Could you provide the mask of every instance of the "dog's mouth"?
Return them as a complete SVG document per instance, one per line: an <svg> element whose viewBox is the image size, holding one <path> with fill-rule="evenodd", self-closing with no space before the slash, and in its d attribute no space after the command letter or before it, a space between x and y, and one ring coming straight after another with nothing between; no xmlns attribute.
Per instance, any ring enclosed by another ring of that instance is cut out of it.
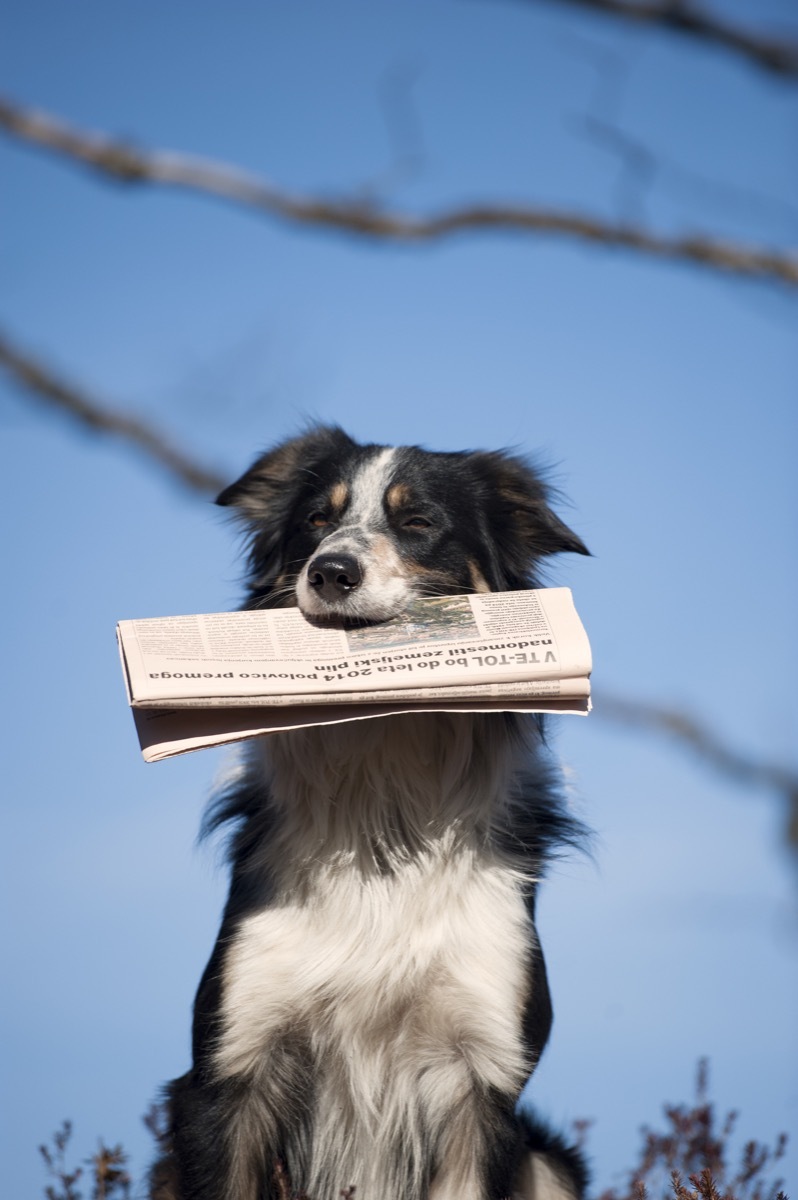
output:
<svg viewBox="0 0 798 1200"><path fill-rule="evenodd" d="M361 629L382 624L401 614L397 612L375 617L350 615L345 613L332 611L327 613L317 613L304 611L300 605L300 610L309 624L321 629L339 629L344 631Z"/></svg>
<svg viewBox="0 0 798 1200"><path fill-rule="evenodd" d="M406 609L411 597L403 588L401 596L388 597L379 595L369 595L365 590L343 595L337 599L326 597L313 590L298 590L297 605L307 621L318 628L327 629L356 630L385 623L401 615Z"/></svg>

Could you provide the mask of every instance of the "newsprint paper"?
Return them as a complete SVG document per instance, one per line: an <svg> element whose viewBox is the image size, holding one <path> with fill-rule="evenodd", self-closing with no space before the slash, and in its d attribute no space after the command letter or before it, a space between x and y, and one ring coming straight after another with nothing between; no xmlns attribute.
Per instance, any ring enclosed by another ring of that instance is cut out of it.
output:
<svg viewBox="0 0 798 1200"><path fill-rule="evenodd" d="M117 632L124 676L144 758L149 762L198 749L294 728L418 711L506 711L586 714L590 709L591 648L567 587L419 599L399 616L383 623L345 630L312 623L294 608L120 621Z"/></svg>

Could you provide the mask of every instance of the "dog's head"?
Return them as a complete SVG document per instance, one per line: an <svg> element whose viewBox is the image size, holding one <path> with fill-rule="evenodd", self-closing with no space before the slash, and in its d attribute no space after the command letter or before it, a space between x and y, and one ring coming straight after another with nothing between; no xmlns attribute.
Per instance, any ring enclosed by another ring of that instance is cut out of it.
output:
<svg viewBox="0 0 798 1200"><path fill-rule="evenodd" d="M437 453L413 447L358 445L337 427L318 427L263 454L243 476L220 494L217 504L235 507L250 536L247 608L297 605L309 617L359 622L384 620L400 612L413 597L526 588L535 584L538 562L547 556L566 551L588 554L585 544L551 511L548 489L538 474L520 458L497 452Z"/></svg>

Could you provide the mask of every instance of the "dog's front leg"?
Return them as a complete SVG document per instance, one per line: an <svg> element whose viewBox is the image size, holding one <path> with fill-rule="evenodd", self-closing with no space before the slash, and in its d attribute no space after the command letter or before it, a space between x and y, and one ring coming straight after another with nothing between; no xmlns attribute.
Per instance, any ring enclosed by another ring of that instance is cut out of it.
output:
<svg viewBox="0 0 798 1200"><path fill-rule="evenodd" d="M168 1088L168 1136L164 1139L166 1152L152 1173L151 1200L280 1200L289 1185L285 1167L302 1173L307 1145L307 1073L304 1048L295 1038L277 1035L248 1072L221 1074L213 1054L200 1044L194 1068Z"/></svg>
<svg viewBox="0 0 798 1200"><path fill-rule="evenodd" d="M495 936L492 942L463 939L459 960L448 976L441 976L433 1002L434 1011L451 1014L455 1018L421 1083L436 1149L429 1200L504 1200L513 1193L513 1182L523 1156L523 1132L514 1112L525 1076L538 1060L551 1026L551 1004L544 961L529 914L513 902L517 936Z"/></svg>
<svg viewBox="0 0 798 1200"><path fill-rule="evenodd" d="M153 1172L152 1200L276 1200L281 1193L277 1174L281 1157L276 1121L270 1117L269 1106L263 1092L235 1081L200 1082L192 1071L169 1086L169 1150Z"/></svg>
<svg viewBox="0 0 798 1200"><path fill-rule="evenodd" d="M429 1191L429 1200L505 1200L510 1196L520 1154L520 1131L514 1114L515 1096L497 1094L493 1089L476 1088L466 1092L452 1109L438 1143L437 1164Z"/></svg>
<svg viewBox="0 0 798 1200"><path fill-rule="evenodd" d="M276 985L267 964L258 959L249 973L227 963L236 932L225 923L201 981L194 1006L193 1068L168 1088L169 1128L165 1154L152 1173L151 1200L276 1200L286 1193L278 1174L286 1163L292 1171L301 1172L304 1166L308 1087L308 1054L306 1041L275 1020L269 1004ZM251 988L242 995L234 990L242 975Z"/></svg>

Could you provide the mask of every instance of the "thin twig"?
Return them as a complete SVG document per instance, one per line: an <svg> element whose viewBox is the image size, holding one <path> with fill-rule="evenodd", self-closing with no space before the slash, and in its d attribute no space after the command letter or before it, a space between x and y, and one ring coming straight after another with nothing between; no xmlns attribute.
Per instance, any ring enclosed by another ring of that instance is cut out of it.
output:
<svg viewBox="0 0 798 1200"><path fill-rule="evenodd" d="M226 164L171 152L142 150L129 143L77 128L45 112L23 108L0 98L0 127L19 139L80 162L124 184L156 184L223 199L279 219L369 238L413 244L441 240L459 233L487 231L559 236L638 252L730 274L798 287L798 255L721 241L706 233L680 237L663 236L636 224L607 222L601 218L532 206L489 202L449 209L427 217L387 211L361 199L340 201L290 194L259 178Z"/></svg>
<svg viewBox="0 0 798 1200"><path fill-rule="evenodd" d="M557 2L601 12L651 26L665 29L726 50L741 56L755 66L789 79L798 79L798 43L791 40L767 36L724 20L707 9L683 0L557 0Z"/></svg>
<svg viewBox="0 0 798 1200"><path fill-rule="evenodd" d="M109 434L135 447L163 467L184 486L203 493L218 492L227 481L211 469L199 464L173 446L163 434L140 418L108 407L86 391L65 380L39 359L13 345L0 331L0 363L28 393L69 415L74 421L96 433Z"/></svg>
<svg viewBox="0 0 798 1200"><path fill-rule="evenodd" d="M760 760L732 748L694 716L681 710L599 692L594 698L596 713L629 727L643 728L675 740L691 751L721 774L739 784L771 790L782 796L788 805L788 837L793 846L798 848L798 773L781 764Z"/></svg>

